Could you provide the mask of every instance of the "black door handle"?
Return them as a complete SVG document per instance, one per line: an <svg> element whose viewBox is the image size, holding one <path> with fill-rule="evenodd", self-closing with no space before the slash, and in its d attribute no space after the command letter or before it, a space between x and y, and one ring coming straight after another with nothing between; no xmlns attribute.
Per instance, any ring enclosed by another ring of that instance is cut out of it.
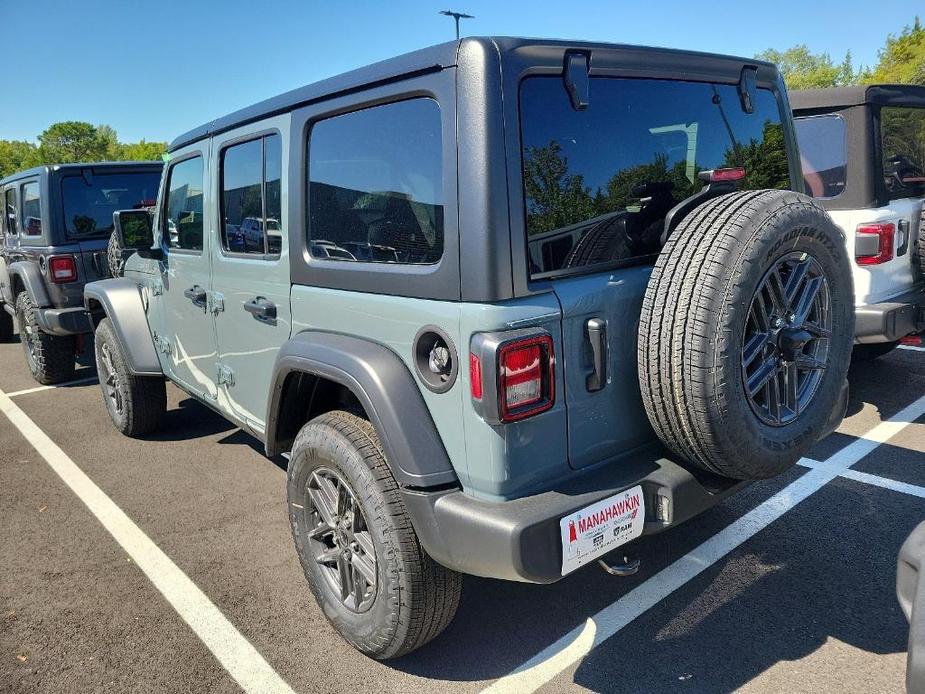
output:
<svg viewBox="0 0 925 694"><path fill-rule="evenodd" d="M277 308L275 304L263 297L257 297L243 303L244 310L253 315L258 320L265 322L271 322L276 320L277 316Z"/></svg>
<svg viewBox="0 0 925 694"><path fill-rule="evenodd" d="M206 302L207 292L196 284L195 286L184 291L184 297L189 299L198 306L204 306Z"/></svg>
<svg viewBox="0 0 925 694"><path fill-rule="evenodd" d="M607 378L607 349L606 324L602 319L594 318L588 320L586 324L588 336L592 350L593 372L586 377L586 387L589 392L599 391L605 386Z"/></svg>

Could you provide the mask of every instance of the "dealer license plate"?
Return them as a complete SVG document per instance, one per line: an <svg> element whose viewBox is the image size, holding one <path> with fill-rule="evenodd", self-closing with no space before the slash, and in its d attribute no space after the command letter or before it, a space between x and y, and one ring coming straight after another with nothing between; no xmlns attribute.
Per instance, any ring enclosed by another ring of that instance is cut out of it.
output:
<svg viewBox="0 0 925 694"><path fill-rule="evenodd" d="M644 524L644 500L642 486L637 486L588 506L561 519L560 524L563 554L562 576L568 573L641 535Z"/></svg>

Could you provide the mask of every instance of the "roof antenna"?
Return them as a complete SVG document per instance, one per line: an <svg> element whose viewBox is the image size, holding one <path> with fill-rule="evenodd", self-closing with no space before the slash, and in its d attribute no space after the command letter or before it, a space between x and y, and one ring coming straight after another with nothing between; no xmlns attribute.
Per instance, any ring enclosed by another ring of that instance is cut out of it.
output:
<svg viewBox="0 0 925 694"><path fill-rule="evenodd" d="M456 40L458 41L460 37L459 30L459 25L460 19L465 19L474 18L474 16L469 14L454 11L450 10L439 11L439 14L454 18L455 22Z"/></svg>

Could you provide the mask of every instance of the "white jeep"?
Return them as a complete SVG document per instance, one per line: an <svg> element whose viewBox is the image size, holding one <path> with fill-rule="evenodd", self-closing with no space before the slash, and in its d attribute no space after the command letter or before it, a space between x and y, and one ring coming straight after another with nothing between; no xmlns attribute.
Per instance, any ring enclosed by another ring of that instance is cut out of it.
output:
<svg viewBox="0 0 925 694"><path fill-rule="evenodd" d="M925 187L925 87L905 85L872 85L868 86L794 91L790 93L807 192L817 198L844 232L849 256L854 258L853 273L856 307L855 357L874 358L889 352L903 339L925 330L925 233L922 222Z"/></svg>

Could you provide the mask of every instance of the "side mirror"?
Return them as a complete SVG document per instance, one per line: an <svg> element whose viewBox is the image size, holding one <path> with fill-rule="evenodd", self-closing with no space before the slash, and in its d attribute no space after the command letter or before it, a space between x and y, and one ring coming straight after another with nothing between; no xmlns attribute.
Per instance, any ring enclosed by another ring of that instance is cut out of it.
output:
<svg viewBox="0 0 925 694"><path fill-rule="evenodd" d="M123 249L136 251L143 257L160 257L160 249L153 249L154 239L152 219L150 213L146 210L124 210L113 213L114 226L119 242Z"/></svg>

